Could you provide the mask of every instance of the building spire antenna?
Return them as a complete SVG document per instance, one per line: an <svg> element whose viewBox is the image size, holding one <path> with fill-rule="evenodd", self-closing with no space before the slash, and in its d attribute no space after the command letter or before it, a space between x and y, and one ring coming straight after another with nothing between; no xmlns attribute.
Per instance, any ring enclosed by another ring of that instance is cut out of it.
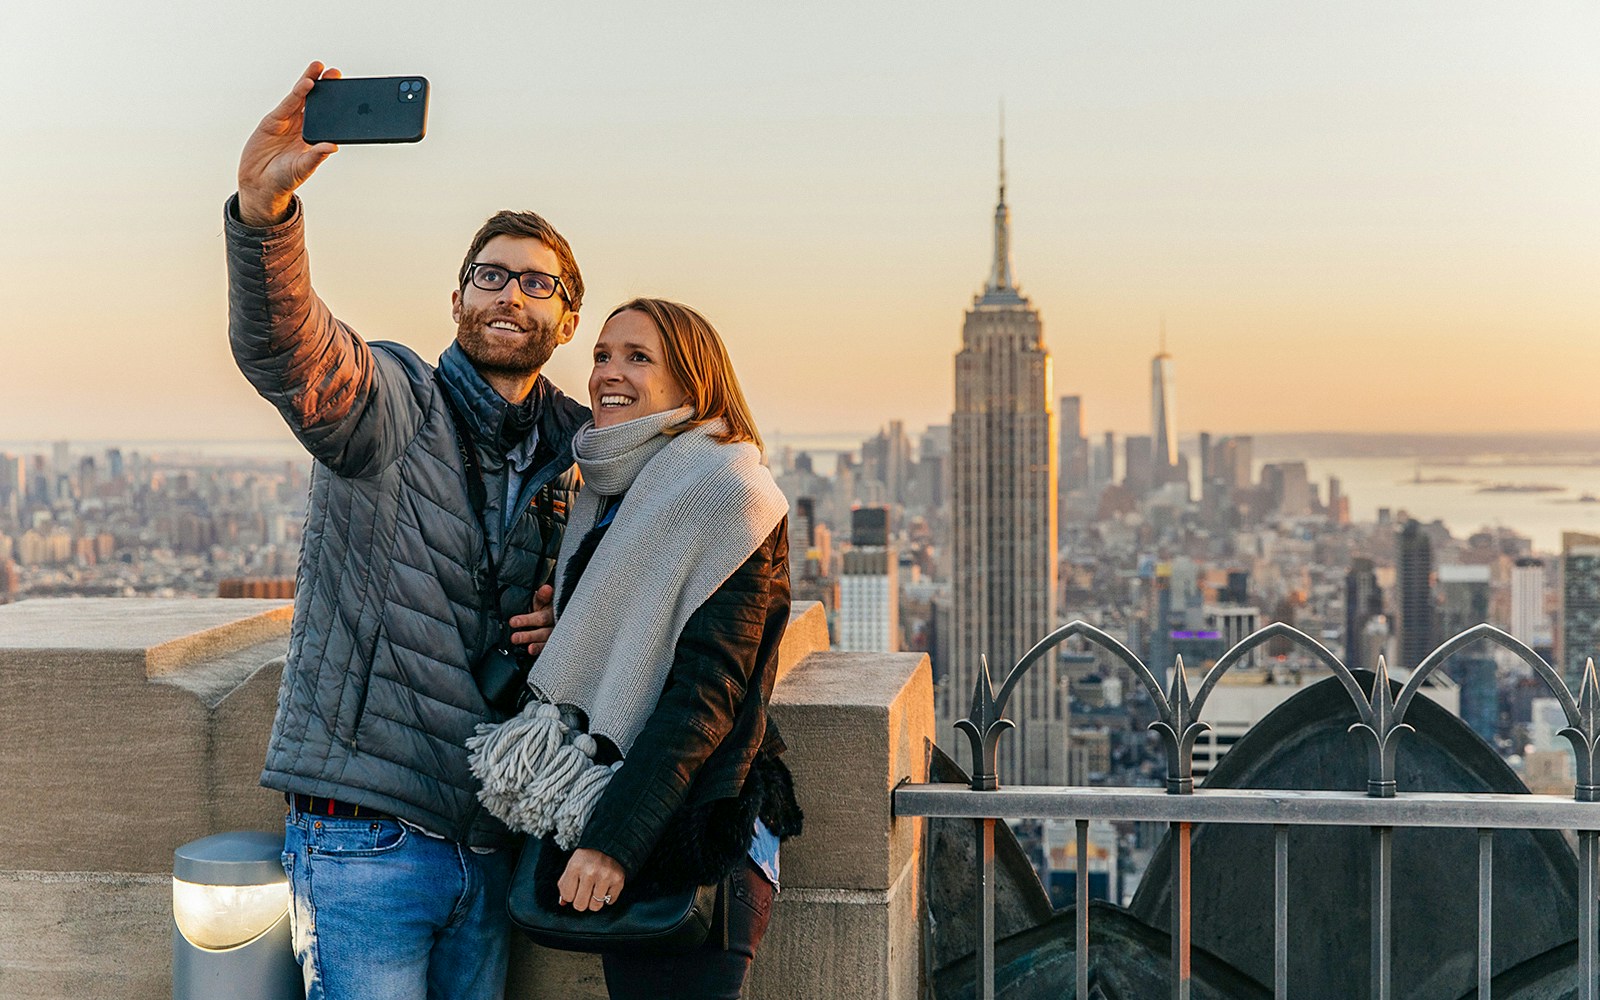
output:
<svg viewBox="0 0 1600 1000"><path fill-rule="evenodd" d="M1006 175L1005 168L1005 125L1004 102L1002 97L999 106L999 203L1004 206L1005 202Z"/></svg>
<svg viewBox="0 0 1600 1000"><path fill-rule="evenodd" d="M1160 314L1159 333L1159 348L1158 353L1161 355L1167 355L1167 342L1166 325L1164 312Z"/></svg>
<svg viewBox="0 0 1600 1000"><path fill-rule="evenodd" d="M985 297L999 296L1009 302L1018 298L1010 260L1009 211L1006 201L1005 143L1004 126L1004 104L1001 100L999 112L999 195L994 217L994 258L989 279L985 289Z"/></svg>

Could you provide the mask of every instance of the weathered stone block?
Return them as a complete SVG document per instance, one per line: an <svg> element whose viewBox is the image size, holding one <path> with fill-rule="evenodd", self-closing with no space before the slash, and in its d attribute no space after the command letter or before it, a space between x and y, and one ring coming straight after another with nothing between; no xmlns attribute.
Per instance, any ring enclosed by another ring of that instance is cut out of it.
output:
<svg viewBox="0 0 1600 1000"><path fill-rule="evenodd" d="M282 797L257 786L288 635L291 608L285 602L248 600L105 600L27 601L0 608L0 776L0 840L7 844L7 870L170 872L172 850L191 839L230 829L273 829L281 824Z"/></svg>
<svg viewBox="0 0 1600 1000"><path fill-rule="evenodd" d="M908 866L894 886L885 891L785 888L753 967L745 995L758 1000L916 1000L921 996L920 886L916 869Z"/></svg>
<svg viewBox="0 0 1600 1000"><path fill-rule="evenodd" d="M68 998L154 998L171 995L171 876L124 873L77 873L0 871L0 996L12 1000L64 1000Z"/></svg>
<svg viewBox="0 0 1600 1000"><path fill-rule="evenodd" d="M784 882L806 887L886 890L895 883L920 848L922 820L892 818L890 792L901 780L925 781L925 741L933 736L932 674L925 653L816 653L798 666L774 692L772 712L790 749L784 758L796 777L796 791L806 815L806 834L784 846L783 867Z"/></svg>
<svg viewBox="0 0 1600 1000"><path fill-rule="evenodd" d="M288 603L256 600L78 600L21 602L0 609L0 834L9 849L0 867L0 996L25 1000L87 996L152 998L170 990L170 874L173 848L216 831L281 828L282 798L256 784L273 715L290 622ZM924 779L923 741L932 731L932 691L927 659L919 654L829 654L821 605L796 604L781 654L773 711L790 748L787 756L807 818L806 835L784 846L782 893L750 986L752 998L915 997L921 971L919 820L890 818L890 791L902 778ZM542 951L520 940L512 953L511 995L605 996L599 962L594 957Z"/></svg>

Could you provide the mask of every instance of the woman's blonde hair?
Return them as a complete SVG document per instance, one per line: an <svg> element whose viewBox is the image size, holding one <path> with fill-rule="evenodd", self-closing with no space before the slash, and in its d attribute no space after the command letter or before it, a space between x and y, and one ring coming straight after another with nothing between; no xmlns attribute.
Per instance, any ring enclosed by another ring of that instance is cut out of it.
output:
<svg viewBox="0 0 1600 1000"><path fill-rule="evenodd" d="M626 302L612 311L607 319L629 310L641 312L651 319L662 339L668 369L685 391L694 414L690 422L676 427L676 433L720 418L727 429L712 436L721 443L748 441L760 448L764 447L722 339L706 318L692 308L669 300L641 297Z"/></svg>

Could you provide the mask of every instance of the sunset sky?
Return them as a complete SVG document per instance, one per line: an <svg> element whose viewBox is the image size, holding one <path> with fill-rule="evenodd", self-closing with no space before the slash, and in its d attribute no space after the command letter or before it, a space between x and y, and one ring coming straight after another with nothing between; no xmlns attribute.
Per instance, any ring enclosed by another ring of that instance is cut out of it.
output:
<svg viewBox="0 0 1600 1000"><path fill-rule="evenodd" d="M948 421L962 316L989 270L998 102L1004 99L1016 275L1043 316L1058 394L1083 394L1089 431L1148 432L1148 362L1165 315L1182 432L1600 430L1600 5L1582 2L1474 3L848 3L332 4L5 2L0 17L0 439L260 439L282 435L277 416L238 375L227 352L221 214L244 138L313 57L355 75L426 74L433 86L428 136L419 146L345 147L303 188L315 284L336 313L369 338L400 340L432 359L450 341L449 296L466 242L485 217L503 206L541 211L573 242L590 291L578 338L546 371L567 390L582 394L591 344L610 305L637 294L667 295L699 307L722 330L767 433L869 432L897 417L913 428Z"/></svg>

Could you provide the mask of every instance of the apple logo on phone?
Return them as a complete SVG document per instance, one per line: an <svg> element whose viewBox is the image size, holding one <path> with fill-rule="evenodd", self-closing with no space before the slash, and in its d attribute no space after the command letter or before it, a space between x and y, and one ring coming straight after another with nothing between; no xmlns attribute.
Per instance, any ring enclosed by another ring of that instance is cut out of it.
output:
<svg viewBox="0 0 1600 1000"><path fill-rule="evenodd" d="M371 113L371 109L370 104L366 102L362 102L356 109L358 115L367 115Z"/></svg>

